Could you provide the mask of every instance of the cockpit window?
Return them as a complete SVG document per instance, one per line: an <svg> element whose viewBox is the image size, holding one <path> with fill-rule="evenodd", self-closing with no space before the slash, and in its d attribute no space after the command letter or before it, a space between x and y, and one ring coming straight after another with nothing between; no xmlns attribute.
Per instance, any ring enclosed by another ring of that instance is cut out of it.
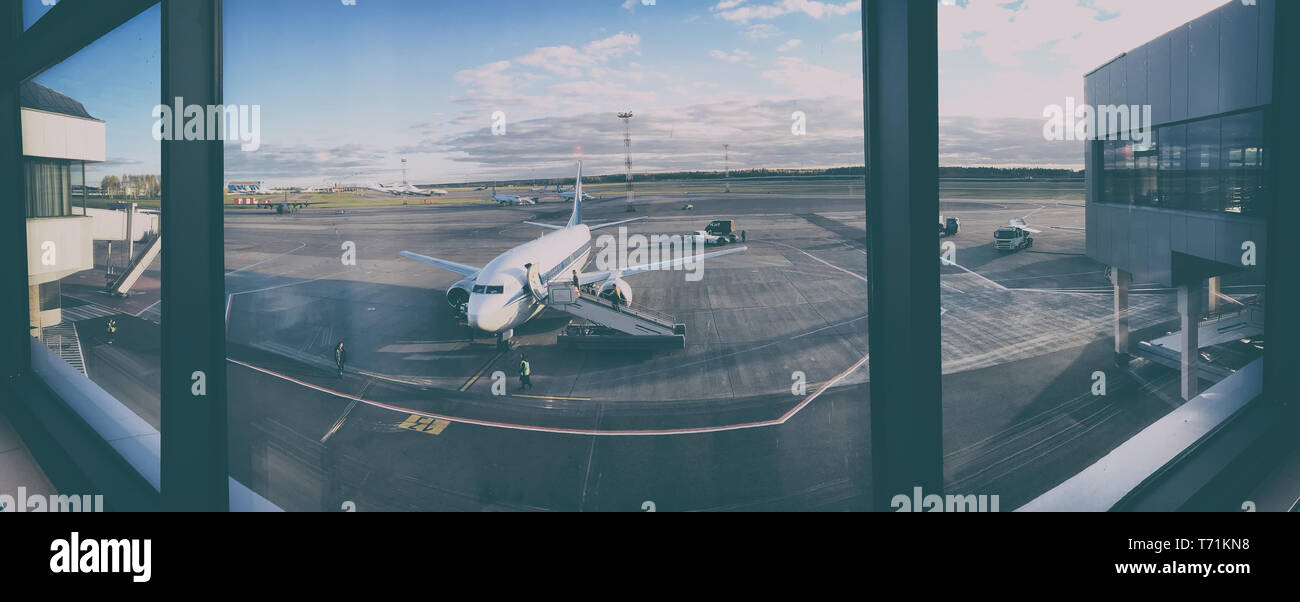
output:
<svg viewBox="0 0 1300 602"><path fill-rule="evenodd" d="M485 294L502 294L504 291L504 287L500 285L495 285L493 286L486 286Z"/></svg>
<svg viewBox="0 0 1300 602"><path fill-rule="evenodd" d="M483 293L485 289L485 285L474 285L472 288L472 293Z"/></svg>

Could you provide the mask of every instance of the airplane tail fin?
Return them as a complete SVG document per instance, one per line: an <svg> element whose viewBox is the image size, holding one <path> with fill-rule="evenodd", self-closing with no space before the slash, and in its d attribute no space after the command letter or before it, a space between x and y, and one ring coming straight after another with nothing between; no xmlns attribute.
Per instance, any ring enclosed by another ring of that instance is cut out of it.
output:
<svg viewBox="0 0 1300 602"><path fill-rule="evenodd" d="M572 216L568 223L570 227L582 224L582 162L578 163L577 177L574 189L575 193L574 198L574 206Z"/></svg>

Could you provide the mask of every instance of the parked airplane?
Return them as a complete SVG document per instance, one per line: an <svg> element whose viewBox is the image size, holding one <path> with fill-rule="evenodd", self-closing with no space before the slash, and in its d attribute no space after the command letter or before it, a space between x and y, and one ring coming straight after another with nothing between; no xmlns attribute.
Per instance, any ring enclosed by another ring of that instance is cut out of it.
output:
<svg viewBox="0 0 1300 602"><path fill-rule="evenodd" d="M422 189L410 184L399 186L390 187L398 192L398 194L407 194L419 196L430 196L435 195L440 196L444 196L448 194L446 190L436 189Z"/></svg>
<svg viewBox="0 0 1300 602"><path fill-rule="evenodd" d="M523 197L518 195L497 193L495 187L495 183L492 187L492 198L500 205L532 205L537 203L537 197Z"/></svg>
<svg viewBox="0 0 1300 602"><path fill-rule="evenodd" d="M581 168L579 163L575 198L571 218L565 226L526 222L555 231L506 251L481 268L404 251L400 255L462 274L465 278L451 286L446 293L448 303L454 311L465 315L471 327L496 335L503 342L511 337L514 330L546 308L529 291L529 270L533 269L543 287L551 278L567 281L586 265L592 251L591 231L646 218L639 217L592 226L582 223ZM626 299L632 290L622 277L648 271L668 269L696 261L747 250L742 247L611 270L578 273L580 285L598 284L598 293L605 295L617 289Z"/></svg>

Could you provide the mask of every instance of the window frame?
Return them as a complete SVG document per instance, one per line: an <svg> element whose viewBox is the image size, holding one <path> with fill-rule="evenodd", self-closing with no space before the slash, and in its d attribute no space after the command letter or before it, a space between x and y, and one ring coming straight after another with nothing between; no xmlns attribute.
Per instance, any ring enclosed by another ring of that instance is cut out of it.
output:
<svg viewBox="0 0 1300 602"><path fill-rule="evenodd" d="M940 338L938 268L931 239L914 233L928 232L938 211L937 160L937 4L899 0L863 0L865 144L869 183L863 199L868 214L870 319L871 369L871 490L875 510L889 510L889 497L920 485L929 493L943 493L939 346ZM84 421L66 418L70 410L33 372L27 324L26 274L13 269L0 276L0 387L25 437L32 441L42 465L98 490L127 492L109 507L126 510L228 510L224 335L219 311L205 310L201 320L181 325L177 312L164 313L164 364L161 494L141 488L139 475L114 454L101 454L107 443L86 434ZM11 198L24 200L18 84L70 56L152 6L163 4L163 97L181 92L189 101L221 103L221 0L63 0L24 32L20 2L0 6L0 55L17 57L0 76L0 180L9 183ZM222 210L219 185L224 166L220 143L164 142L164 200L191 193L206 201L167 207L170 240L186 240L185 246L165 247L164 300L172 307L196 298L203 307L224 291ZM1291 431L1300 405L1287 400L1289 360L1300 355L1300 316L1276 310L1266 317L1270 360L1265 367L1263 404L1249 405L1274 417L1245 441L1252 450ZM1149 501L1169 491L1180 475L1213 460L1219 468L1194 476L1202 480L1222 475L1232 467L1222 456L1207 459L1210 450L1244 425L1234 420L1196 445L1139 495ZM1275 243L1266 272L1268 304L1279 309L1300 303L1300 279L1282 279L1287 266L1300 265L1300 247ZM1300 106L1300 96L1284 70L1300 65L1300 38L1276 35L1274 106ZM1265 133L1271 154L1265 165L1283 165L1296 160L1297 118L1294 112L1275 111ZM0 246L12 257L26 256L24 203L0 203ZM1282 241L1283 225L1300 222L1300 204L1273 202L1268 209L1270 241ZM203 405L188 397L191 369L206 368L208 396ZM1278 32L1300 21L1300 3L1276 3ZM1166 510L1190 504L1203 487L1169 499ZM1276 199L1283 196L1280 170L1270 169L1266 177ZM180 172L201 176L192 180L166 177ZM882 153L901 142L907 153ZM1239 461L1245 456L1240 447L1234 452L1228 460Z"/></svg>
<svg viewBox="0 0 1300 602"><path fill-rule="evenodd" d="M28 328L27 275L24 270L9 270L0 282L0 375L6 406L56 485L111 493L110 508L118 510L228 510L232 488L245 501L245 488L228 484L226 427L225 338L218 311L201 311L208 318L181 324L178 312L163 313L163 383L159 489L155 489L141 472L120 455L51 386L34 373ZM19 91L20 84L70 57L155 5L162 6L162 98L177 95L199 104L221 104L221 0L63 0L24 31L21 2L6 3L0 11L0 55L17 57L0 75L0 181L10 182L10 198L24 200L0 205L0 247L12 257L27 257L25 190ZM164 226L172 240L185 240L185 246L164 247L162 295L166 306L187 308L201 303L221 305L224 292L223 218L219 185L224 169L221 141L162 142L164 193ZM189 396L192 373L206 372L206 395L197 403ZM177 199L195 199L188 203L169 202Z"/></svg>

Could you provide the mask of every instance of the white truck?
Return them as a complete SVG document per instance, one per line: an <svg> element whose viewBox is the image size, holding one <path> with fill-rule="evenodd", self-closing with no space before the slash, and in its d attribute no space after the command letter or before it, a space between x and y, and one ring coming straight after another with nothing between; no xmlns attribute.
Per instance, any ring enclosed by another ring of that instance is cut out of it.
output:
<svg viewBox="0 0 1300 602"><path fill-rule="evenodd" d="M1023 219L1015 219L1010 221L1008 225L998 228L994 234L994 249L1002 251L1013 251L1032 247L1033 239L1030 235L1041 231L1027 227Z"/></svg>
<svg viewBox="0 0 1300 602"><path fill-rule="evenodd" d="M692 239L692 244L696 246L727 245L730 241L727 235L723 235L711 234L703 230L686 233L682 237Z"/></svg>

